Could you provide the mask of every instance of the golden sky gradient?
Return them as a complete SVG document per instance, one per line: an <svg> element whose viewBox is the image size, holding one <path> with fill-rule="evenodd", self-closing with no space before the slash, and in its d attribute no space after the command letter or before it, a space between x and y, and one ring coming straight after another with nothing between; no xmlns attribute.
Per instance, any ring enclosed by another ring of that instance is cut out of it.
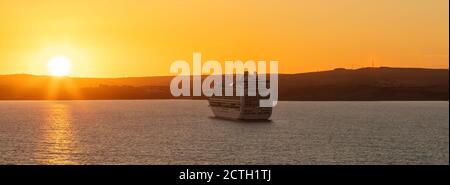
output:
<svg viewBox="0 0 450 185"><path fill-rule="evenodd" d="M376 66L443 68L448 68L449 30L449 0L443 0L247 0L238 1L230 0L95 0L0 0L0 74L28 73L48 76L46 65L51 56L64 55L71 59L73 67L71 76L90 77L112 77L169 75L170 64L177 59L192 60L192 52L202 52L204 59L231 60L279 60L280 73L294 73L332 69L337 67L354 68L370 66L373 59Z"/></svg>

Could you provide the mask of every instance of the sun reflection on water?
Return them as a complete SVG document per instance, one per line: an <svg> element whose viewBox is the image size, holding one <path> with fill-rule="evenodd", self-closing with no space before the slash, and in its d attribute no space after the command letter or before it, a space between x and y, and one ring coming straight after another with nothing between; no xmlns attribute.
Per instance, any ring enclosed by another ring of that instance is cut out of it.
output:
<svg viewBox="0 0 450 185"><path fill-rule="evenodd" d="M74 131L72 123L72 119L69 107L66 103L49 103L48 109L46 109L45 122L43 125L43 132L42 139L40 142L40 146L36 157L40 163L49 164L67 165L74 164L78 164L75 156L78 152Z"/></svg>

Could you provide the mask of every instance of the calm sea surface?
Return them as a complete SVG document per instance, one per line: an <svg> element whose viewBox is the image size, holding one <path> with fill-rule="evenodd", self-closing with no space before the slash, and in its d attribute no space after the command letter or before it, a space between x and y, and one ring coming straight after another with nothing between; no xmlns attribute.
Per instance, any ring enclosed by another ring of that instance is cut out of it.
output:
<svg viewBox="0 0 450 185"><path fill-rule="evenodd" d="M280 102L275 109L271 122L252 123L214 119L206 101L174 100L145 100L141 101L0 101L0 164L449 164L449 105L448 101L440 102Z"/></svg>

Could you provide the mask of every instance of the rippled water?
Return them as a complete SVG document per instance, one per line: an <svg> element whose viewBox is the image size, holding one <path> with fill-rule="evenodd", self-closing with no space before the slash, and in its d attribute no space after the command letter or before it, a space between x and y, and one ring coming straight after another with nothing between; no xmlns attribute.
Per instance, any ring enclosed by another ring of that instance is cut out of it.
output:
<svg viewBox="0 0 450 185"><path fill-rule="evenodd" d="M251 123L214 119L206 101L174 100L149 100L145 101L10 101L0 102L0 164L449 164L449 102L281 102L275 109L271 122Z"/></svg>

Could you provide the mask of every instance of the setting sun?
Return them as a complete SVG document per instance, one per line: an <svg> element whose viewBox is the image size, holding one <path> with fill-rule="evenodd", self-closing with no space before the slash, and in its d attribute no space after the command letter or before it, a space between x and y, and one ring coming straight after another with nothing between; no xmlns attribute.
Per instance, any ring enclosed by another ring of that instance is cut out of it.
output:
<svg viewBox="0 0 450 185"><path fill-rule="evenodd" d="M67 57L63 56L55 56L50 59L47 66L48 68L48 72L53 76L65 76L69 74L72 66L70 61Z"/></svg>

